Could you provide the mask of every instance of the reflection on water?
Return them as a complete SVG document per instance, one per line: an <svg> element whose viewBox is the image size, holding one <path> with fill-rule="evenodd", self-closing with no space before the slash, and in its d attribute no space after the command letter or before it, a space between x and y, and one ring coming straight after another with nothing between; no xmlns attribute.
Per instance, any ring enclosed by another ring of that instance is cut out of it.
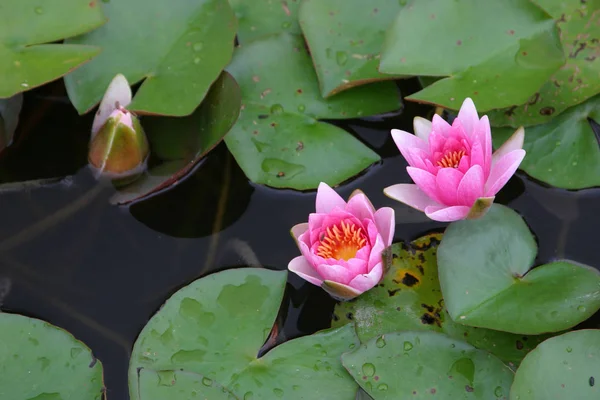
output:
<svg viewBox="0 0 600 400"><path fill-rule="evenodd" d="M0 157L0 180L4 182L73 176L67 180L45 180L16 191L14 185L0 192L2 223L0 227L0 298L4 309L44 319L66 329L88 345L104 364L109 399L127 399L127 364L132 345L143 326L171 293L202 275L228 267L247 265L284 269L298 251L289 233L290 227L305 220L314 209L315 192L302 193L286 190L275 190L250 184L223 145L212 152L194 174L171 191L128 208L111 206L108 199L115 193L111 186L97 184L85 167L90 115L80 119L68 104L36 98L56 91L56 85L27 93L22 121L14 147ZM523 215L537 237L540 249L537 262L544 263L560 256L600 267L600 253L594 248L600 190L570 192L544 187L519 173L498 196L498 201L511 206ZM392 127L411 130L413 115L430 116L431 108L408 104L403 115L383 119L344 121L339 125L354 133L382 156L384 160L337 190L345 198L356 188L361 188L377 206L393 206L397 215L396 240L412 240L426 232L443 228L444 224L426 219L424 215L384 197L382 188L401 181L409 182L404 163L388 133ZM321 290L291 275L281 316L285 320L283 333L287 339L328 326L334 302Z"/></svg>

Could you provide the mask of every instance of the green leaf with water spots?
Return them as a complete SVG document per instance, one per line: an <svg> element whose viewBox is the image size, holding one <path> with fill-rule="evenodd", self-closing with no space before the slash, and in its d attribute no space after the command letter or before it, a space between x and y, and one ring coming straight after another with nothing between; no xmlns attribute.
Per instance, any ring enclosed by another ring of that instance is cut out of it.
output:
<svg viewBox="0 0 600 400"><path fill-rule="evenodd" d="M173 374L182 372L199 375L226 389L238 398L264 399L281 397L292 400L310 397L319 398L354 399L357 387L339 362L342 352L355 347L359 342L351 325L337 329L325 331L283 343L259 358L258 353L268 337L278 312L286 282L287 273L254 268L241 268L215 273L198 280L176 292L143 329L134 346L129 372L130 392L132 398L147 399L139 396L138 388L140 384L138 373L140 368ZM172 395L172 400L187 399L185 393Z"/></svg>
<svg viewBox="0 0 600 400"><path fill-rule="evenodd" d="M328 99L323 99L320 95L316 76L302 37L285 34L281 34L252 42L237 49L232 62L227 69L235 77L242 91L242 110L237 123L226 137L225 142L243 171L253 182L280 188L309 189L316 188L320 182L325 182L332 186L350 178L378 160L379 156L347 132L333 125L318 120L354 118L388 112L400 108L400 98L395 84L391 82L382 82L350 90Z"/></svg>
<svg viewBox="0 0 600 400"><path fill-rule="evenodd" d="M320 83L321 94L326 97L356 86L380 80L392 79L396 76L383 74L378 71L380 55L386 31L402 6L398 1L374 0L369 1L357 0L303 0L299 15L300 24L307 41Z"/></svg>
<svg viewBox="0 0 600 400"><path fill-rule="evenodd" d="M143 118L143 124L154 155L162 161L153 166L132 184L118 188L118 193L111 198L111 202L115 204L125 204L142 199L152 194L170 187L178 182L189 173L208 152L221 142L224 137L234 124L239 114L241 99L241 95L238 85L230 74L223 72L220 77L212 86L201 106L196 109L192 115L185 117L147 117Z"/></svg>
<svg viewBox="0 0 600 400"><path fill-rule="evenodd" d="M155 371L145 368L141 368L138 372L139 385L140 389L139 398L145 400L188 399L199 398L199 400L239 400L236 396L210 379L197 374L184 371Z"/></svg>
<svg viewBox="0 0 600 400"><path fill-rule="evenodd" d="M190 115L204 98L212 84L218 77L231 58L236 28L235 16L227 0L205 0L169 2L163 1L129 0L101 3L109 20L107 24L91 33L68 40L70 44L85 44L102 46L103 52L91 62L66 77L65 82L70 100L81 115L87 112L101 99L109 83L117 73L122 73L132 85L144 80L128 109L141 113L180 116Z"/></svg>
<svg viewBox="0 0 600 400"><path fill-rule="evenodd" d="M596 96L582 104L573 107L548 123L526 128L524 147L527 153L520 167L531 176L552 186L568 189L579 189L600 186L600 145L588 119L594 120L600 123L600 96ZM496 148L509 138L515 130L511 128L493 128L493 140Z"/></svg>
<svg viewBox="0 0 600 400"><path fill-rule="evenodd" d="M544 400L548 399L565 400L595 400L600 398L600 330L577 330L549 339L542 343L525 358L521 366L517 371L510 393L511 399L526 400Z"/></svg>
<svg viewBox="0 0 600 400"><path fill-rule="evenodd" d="M228 0L235 13L239 25L237 35L240 44L245 44L252 41L267 35L285 32L292 34L300 34L301 32L298 22L298 10L301 0Z"/></svg>
<svg viewBox="0 0 600 400"><path fill-rule="evenodd" d="M0 4L0 61L0 98L6 98L56 79L64 75L93 58L101 51L97 46L53 43L72 36L79 35L100 27L106 20L96 0L91 1L77 0L2 0ZM69 15L69 23L65 23L64 15Z"/></svg>
<svg viewBox="0 0 600 400"><path fill-rule="evenodd" d="M354 351L342 355L342 363L354 378L375 400L418 399L438 398L443 399L508 399L508 395L513 379L513 372L497 358L491 354L437 332L408 332L389 333L372 339Z"/></svg>
<svg viewBox="0 0 600 400"><path fill-rule="evenodd" d="M94 357L90 349L67 332L44 321L15 314L0 313L0 393L0 399L58 400L65 399L92 400L100 400L104 398L103 370L101 362Z"/></svg>
<svg viewBox="0 0 600 400"><path fill-rule="evenodd" d="M524 334L535 334L560 331L573 327L593 315L600 307L600 273L596 269L565 260L556 261L530 269L538 251L536 242L525 222L516 212L505 206L494 204L483 218L453 222L446 230L438 251L439 278L447 310L454 321L467 325Z"/></svg>
<svg viewBox="0 0 600 400"><path fill-rule="evenodd" d="M423 0L414 2L401 10L388 32L381 57L380 72L389 74L439 76L447 77L406 98L415 101L434 104L457 110L466 96L473 98L478 110L483 111L524 103L565 62L555 22L542 10L528 0L492 1L468 0ZM415 37L420 40L406 40Z"/></svg>
<svg viewBox="0 0 600 400"><path fill-rule="evenodd" d="M438 277L437 250L442 234L428 234L408 244L395 242L389 250L391 257L386 257L386 273L380 284L351 302L343 302L336 304L332 327L341 326L349 322L354 322L359 339L364 342L387 332L402 331L431 331L442 332L455 339L465 341L477 348L489 351L511 366L518 366L524 356L549 336L525 336L487 329L461 325L452 320L445 309Z"/></svg>
<svg viewBox="0 0 600 400"><path fill-rule="evenodd" d="M505 109L492 111L488 114L492 125L497 126L509 125L513 127L534 125L549 122L558 115L571 107L581 103L600 92L600 48L597 44L600 40L600 1L596 0L584 2L577 0L560 1L561 4L548 4L548 9L553 12L557 25L560 29L560 35L566 63L556 72L525 102L516 102ZM539 0L542 6L546 3L556 3L555 1Z"/></svg>

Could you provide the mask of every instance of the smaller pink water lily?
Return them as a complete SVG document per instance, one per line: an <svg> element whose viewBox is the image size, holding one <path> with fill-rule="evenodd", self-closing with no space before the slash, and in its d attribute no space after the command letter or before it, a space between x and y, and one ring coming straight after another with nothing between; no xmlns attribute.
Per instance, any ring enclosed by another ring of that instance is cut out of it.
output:
<svg viewBox="0 0 600 400"><path fill-rule="evenodd" d="M383 273L382 251L392 244L395 226L394 209L384 207L376 210L362 191L355 191L346 203L331 187L324 183L319 184L316 200L316 212L309 215L308 223L304 223L294 226L291 231L303 256L292 259L287 268L314 285L320 286L336 299L349 300L372 288L381 280Z"/></svg>
<svg viewBox="0 0 600 400"><path fill-rule="evenodd" d="M473 100L468 98L463 102L457 117L451 125L436 114L431 121L416 116L414 122L415 135L399 130L392 130L392 136L401 153L409 164L406 170L416 184L397 184L384 189L385 195L426 213L429 218L438 221L452 221L478 218L484 215L492 204L496 194L513 175L527 153L522 149L524 140L524 130L521 126L497 151L492 154L492 142L490 125L487 115L479 119Z"/></svg>

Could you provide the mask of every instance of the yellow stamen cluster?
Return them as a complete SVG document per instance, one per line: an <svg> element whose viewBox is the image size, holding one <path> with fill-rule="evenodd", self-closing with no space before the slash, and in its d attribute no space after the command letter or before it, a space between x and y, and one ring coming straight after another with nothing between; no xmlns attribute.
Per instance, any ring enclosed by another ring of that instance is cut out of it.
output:
<svg viewBox="0 0 600 400"><path fill-rule="evenodd" d="M465 154L464 149L459 151L449 152L444 155L444 157L437 162L437 165L444 168L458 168L461 159Z"/></svg>
<svg viewBox="0 0 600 400"><path fill-rule="evenodd" d="M348 260L354 257L358 251L367 244L367 238L363 228L351 222L343 221L338 225L334 225L327 228L325 235L321 239L316 254L324 258L330 258Z"/></svg>

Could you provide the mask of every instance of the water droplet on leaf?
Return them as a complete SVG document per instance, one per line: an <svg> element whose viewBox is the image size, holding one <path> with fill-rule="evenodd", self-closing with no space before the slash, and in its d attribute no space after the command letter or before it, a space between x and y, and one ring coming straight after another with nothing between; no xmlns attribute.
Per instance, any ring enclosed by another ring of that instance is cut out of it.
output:
<svg viewBox="0 0 600 400"><path fill-rule="evenodd" d="M336 61L339 66L342 66L346 64L347 62L348 56L346 52L342 51L338 51L337 53L336 51Z"/></svg>
<svg viewBox="0 0 600 400"><path fill-rule="evenodd" d="M377 389L380 391L387 391L388 389L388 385L383 383L379 385L378 385Z"/></svg>
<svg viewBox="0 0 600 400"><path fill-rule="evenodd" d="M205 386L209 387L212 386L212 382L213 383L211 379L206 377L205 376L202 380L202 384Z"/></svg>
<svg viewBox="0 0 600 400"><path fill-rule="evenodd" d="M364 363L362 367L362 371L365 376L370 377L374 375L375 373L375 366L371 363Z"/></svg>
<svg viewBox="0 0 600 400"><path fill-rule="evenodd" d="M273 114L282 114L284 111L284 109L282 105L280 104L275 104L270 108L270 112Z"/></svg>
<svg viewBox="0 0 600 400"><path fill-rule="evenodd" d="M35 9L35 13L39 15L43 14L44 12L43 8L41 7L36 7Z"/></svg>
<svg viewBox="0 0 600 400"><path fill-rule="evenodd" d="M378 348L382 348L386 346L386 344L385 340L383 336L380 336L376 341L376 345Z"/></svg>
<svg viewBox="0 0 600 400"><path fill-rule="evenodd" d="M411 342L405 341L403 347L404 351L408 351L412 350L413 346L413 344Z"/></svg>
<svg viewBox="0 0 600 400"><path fill-rule="evenodd" d="M203 48L203 44L202 42L198 42L194 44L193 43L192 49L197 52L202 50Z"/></svg>
<svg viewBox="0 0 600 400"><path fill-rule="evenodd" d="M502 387L501 386L497 386L494 391L495 396L498 397L502 397L504 395L504 391Z"/></svg>

